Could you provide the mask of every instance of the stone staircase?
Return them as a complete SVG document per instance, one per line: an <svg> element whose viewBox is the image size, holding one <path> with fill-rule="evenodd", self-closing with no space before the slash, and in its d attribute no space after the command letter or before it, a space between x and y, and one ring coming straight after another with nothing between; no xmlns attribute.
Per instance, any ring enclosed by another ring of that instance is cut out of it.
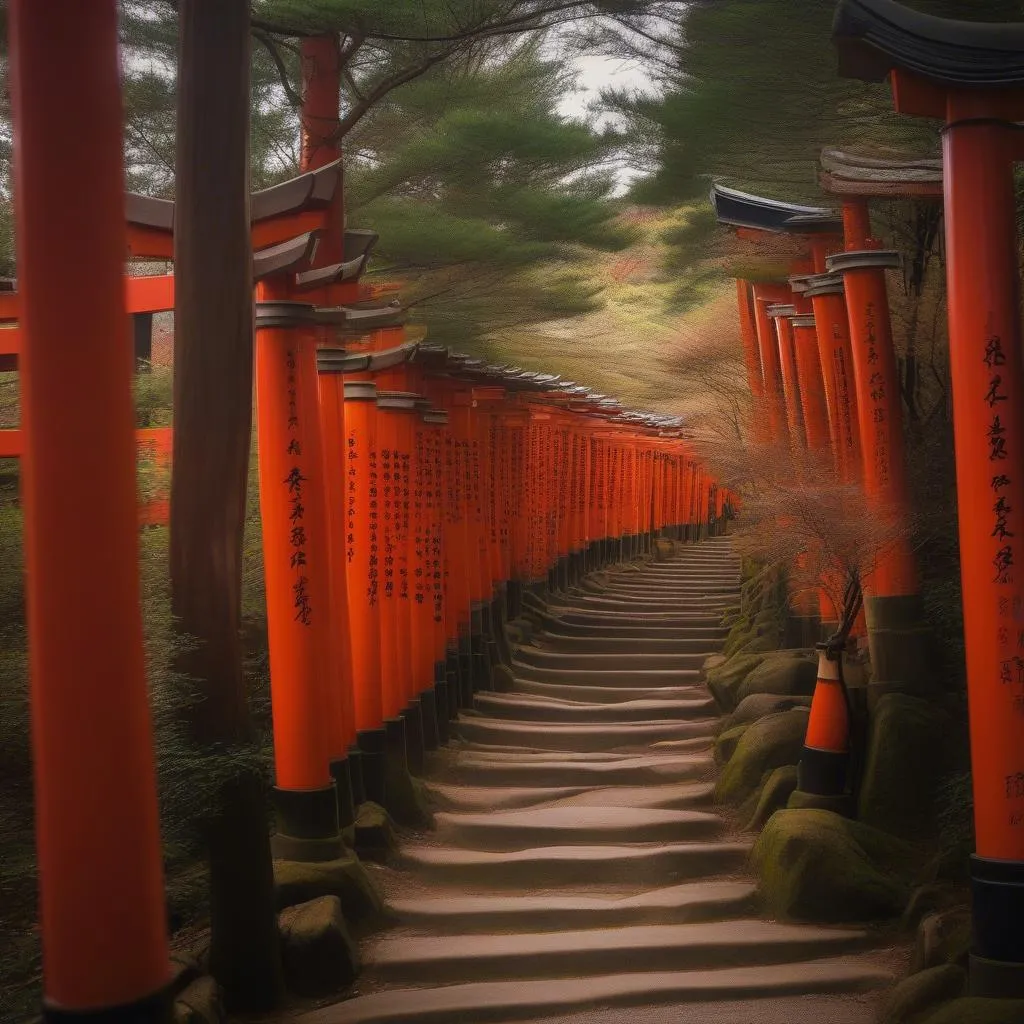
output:
<svg viewBox="0 0 1024 1024"><path fill-rule="evenodd" d="M670 561L619 567L591 578L542 613L543 630L514 652L514 690L479 694L474 711L460 718L457 743L436 755L428 787L438 806L435 831L403 843L398 864L374 870L399 924L363 944L364 971L353 998L303 1015L303 1024L346 1024L542 1020L602 1024L629 1016L631 1023L740 1024L866 1024L874 1019L871 995L892 977L861 931L782 924L758 918L753 883L744 872L750 839L736 839L712 806L714 706L700 680L700 665L722 642L721 611L737 597L740 564L727 537L684 548Z"/></svg>

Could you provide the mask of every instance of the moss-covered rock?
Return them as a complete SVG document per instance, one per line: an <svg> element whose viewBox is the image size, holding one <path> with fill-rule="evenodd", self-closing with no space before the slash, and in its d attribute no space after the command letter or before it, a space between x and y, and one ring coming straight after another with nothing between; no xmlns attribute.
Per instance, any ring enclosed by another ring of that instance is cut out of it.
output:
<svg viewBox="0 0 1024 1024"><path fill-rule="evenodd" d="M813 695L817 672L817 661L800 650L779 652L766 658L746 676L736 691L737 704L753 694L770 694L780 696L798 696L809 697Z"/></svg>
<svg viewBox="0 0 1024 1024"><path fill-rule="evenodd" d="M715 739L714 748L714 757L717 763L721 765L727 763L733 754L740 739L751 723L746 723L721 731Z"/></svg>
<svg viewBox="0 0 1024 1024"><path fill-rule="evenodd" d="M962 899L962 890L944 882L929 882L916 888L911 894L901 919L901 924L904 929L916 929L920 921L928 914L945 910L960 903Z"/></svg>
<svg viewBox="0 0 1024 1024"><path fill-rule="evenodd" d="M706 677L708 673L724 665L728 659L724 654L713 654L708 656L702 664L701 670L703 675Z"/></svg>
<svg viewBox="0 0 1024 1024"><path fill-rule="evenodd" d="M197 978L175 997L173 1010L175 1024L220 1024L226 1017L221 990L214 978L208 975Z"/></svg>
<svg viewBox="0 0 1024 1024"><path fill-rule="evenodd" d="M433 814L431 805L421 782L406 771L400 769L388 758L385 770L385 804L387 812L398 824L414 828L433 828Z"/></svg>
<svg viewBox="0 0 1024 1024"><path fill-rule="evenodd" d="M383 807L371 801L365 801L358 809L355 822L343 830L343 837L347 844L361 857L378 862L386 862L393 853L397 852L397 843L391 818Z"/></svg>
<svg viewBox="0 0 1024 1024"><path fill-rule="evenodd" d="M1020 1024L1024 1019L1024 1000L1016 999L995 999L975 997L964 997L943 1004L935 1009L915 1019L913 1024Z"/></svg>
<svg viewBox="0 0 1024 1024"><path fill-rule="evenodd" d="M759 632L736 648L736 655L746 655L760 653L767 653L777 651L782 641L782 630L773 629L769 631Z"/></svg>
<svg viewBox="0 0 1024 1024"><path fill-rule="evenodd" d="M754 792L766 772L785 765L795 765L799 758L805 736L808 717L808 709L797 708L766 717L750 725L743 733L730 760L723 770L716 786L715 795L719 802L741 803Z"/></svg>
<svg viewBox="0 0 1024 1024"><path fill-rule="evenodd" d="M327 862L274 861L274 869L277 906L279 910L326 895L338 896L346 920L352 925L371 921L385 912L383 902L364 867L354 855Z"/></svg>
<svg viewBox="0 0 1024 1024"><path fill-rule="evenodd" d="M758 793L752 810L747 818L746 831L756 831L761 830L776 811L784 808L797 783L797 768L793 765L785 765L774 769L768 774Z"/></svg>
<svg viewBox="0 0 1024 1024"><path fill-rule="evenodd" d="M938 786L949 770L950 760L947 738L953 732L953 724L949 716L931 702L904 694L890 693L881 697L873 710L858 809L859 820L907 839L927 838L936 832L935 800Z"/></svg>
<svg viewBox="0 0 1024 1024"><path fill-rule="evenodd" d="M961 968L951 965L943 965L905 978L888 993L882 1008L881 1024L906 1024L923 1011L943 1002L957 998L963 994L966 982L966 974Z"/></svg>
<svg viewBox="0 0 1024 1024"><path fill-rule="evenodd" d="M728 657L735 653L738 648L748 641L754 636L752 624L746 616L741 614L731 625L722 646L722 653Z"/></svg>
<svg viewBox="0 0 1024 1024"><path fill-rule="evenodd" d="M741 700L732 714L722 721L721 733L740 725L748 724L766 716L786 711L798 707L810 707L810 698L806 696L788 696L769 693L750 693Z"/></svg>
<svg viewBox="0 0 1024 1024"><path fill-rule="evenodd" d="M286 982L291 991L301 996L312 997L330 994L351 983L359 971L359 952L347 928L340 900L335 896L326 896L285 909L279 916L278 923Z"/></svg>
<svg viewBox="0 0 1024 1024"><path fill-rule="evenodd" d="M707 671L706 676L708 687L720 709L725 712L731 712L737 704L735 693L746 676L764 660L764 653L729 658L723 663Z"/></svg>
<svg viewBox="0 0 1024 1024"><path fill-rule="evenodd" d="M911 972L921 971L946 964L954 964L966 968L971 940L971 913L966 905L925 914L918 923L910 968Z"/></svg>
<svg viewBox="0 0 1024 1024"><path fill-rule="evenodd" d="M760 892L768 912L779 918L823 922L858 922L898 916L907 902L918 851L909 844L863 824L820 809L784 809L776 812L769 820L752 850L752 863L760 879Z"/></svg>
<svg viewBox="0 0 1024 1024"><path fill-rule="evenodd" d="M733 605L725 608L722 614L721 625L724 627L730 627L743 616L739 605Z"/></svg>

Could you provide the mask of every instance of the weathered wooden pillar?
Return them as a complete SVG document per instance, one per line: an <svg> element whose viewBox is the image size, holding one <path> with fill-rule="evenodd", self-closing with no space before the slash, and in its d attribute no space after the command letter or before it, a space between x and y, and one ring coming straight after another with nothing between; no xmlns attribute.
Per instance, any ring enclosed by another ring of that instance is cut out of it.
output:
<svg viewBox="0 0 1024 1024"><path fill-rule="evenodd" d="M134 422L131 393L132 361L121 271L126 250L116 3L109 1L86 4L65 0L46 5L17 0L9 8L19 287L22 295L20 363L24 461L22 466L36 845L39 879L45 1020L169 1021L168 950L152 732L146 687L139 594ZM66 154L75 153L75 186L66 181ZM75 112L70 118L68 82L73 83ZM54 282L60 282L61 302L54 302ZM75 344L68 344L71 310ZM78 443L67 443L70 423Z"/></svg>

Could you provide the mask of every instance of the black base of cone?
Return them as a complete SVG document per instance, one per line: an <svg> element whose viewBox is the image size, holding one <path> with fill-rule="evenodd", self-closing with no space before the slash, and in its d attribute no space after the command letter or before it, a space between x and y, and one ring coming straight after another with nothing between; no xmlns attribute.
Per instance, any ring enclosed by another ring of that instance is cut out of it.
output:
<svg viewBox="0 0 1024 1024"><path fill-rule="evenodd" d="M798 766L798 777L797 788L805 793L828 797L839 796L845 794L849 762L849 753L832 751L809 747L804 745Z"/></svg>

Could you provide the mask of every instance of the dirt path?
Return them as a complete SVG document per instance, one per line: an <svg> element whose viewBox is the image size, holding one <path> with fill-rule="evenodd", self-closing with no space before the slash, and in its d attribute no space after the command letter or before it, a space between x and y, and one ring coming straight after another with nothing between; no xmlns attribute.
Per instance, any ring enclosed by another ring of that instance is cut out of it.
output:
<svg viewBox="0 0 1024 1024"><path fill-rule="evenodd" d="M760 919L745 864L750 840L732 836L712 805L714 707L700 679L700 665L721 643L720 610L736 600L740 568L727 538L684 549L673 561L616 569L590 580L546 611L545 630L515 651L513 692L479 694L474 712L460 717L459 740L435 758L428 786L441 807L435 832L404 842L397 865L374 870L400 923L363 944L364 969L355 998L302 1015L302 1024L343 1024L549 1020L565 1024L660 1023L703 1024L867 1024L875 1019L873 992L891 981L884 957L871 953L869 935L852 929L786 925Z"/></svg>

